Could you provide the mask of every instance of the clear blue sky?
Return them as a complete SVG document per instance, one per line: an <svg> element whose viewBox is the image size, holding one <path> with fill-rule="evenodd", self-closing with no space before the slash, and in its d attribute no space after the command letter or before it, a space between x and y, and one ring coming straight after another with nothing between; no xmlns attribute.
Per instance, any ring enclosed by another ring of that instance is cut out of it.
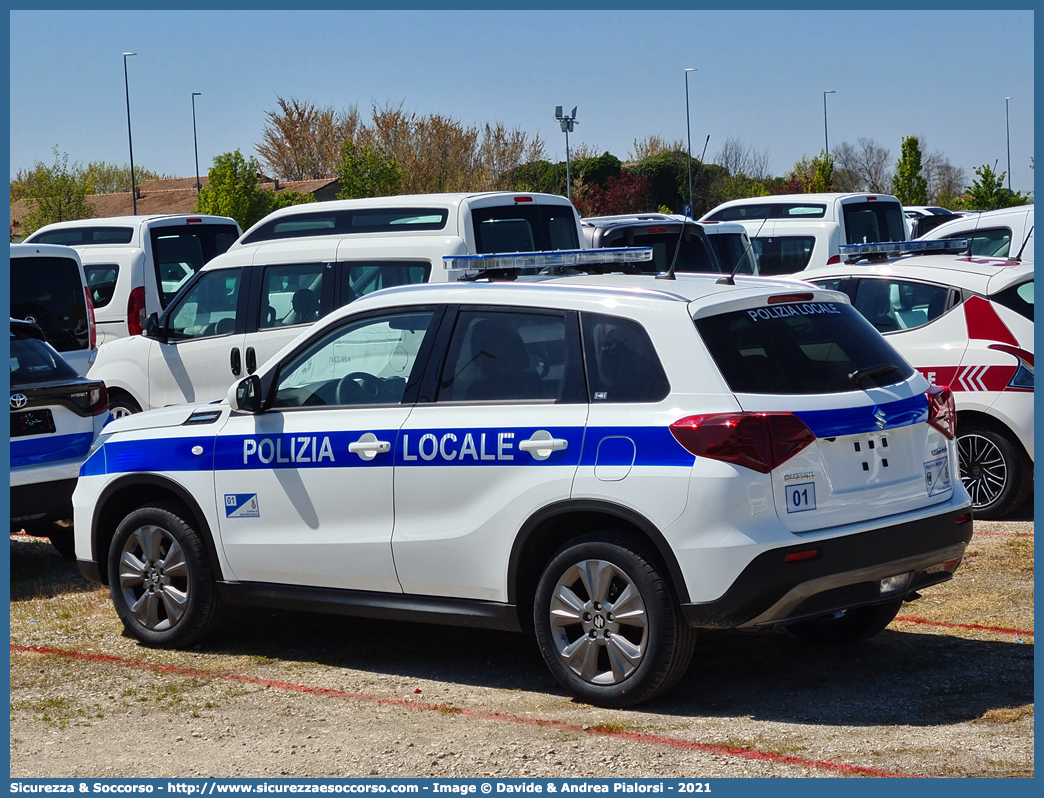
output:
<svg viewBox="0 0 1044 798"><path fill-rule="evenodd" d="M655 134L674 141L686 137L684 67L697 67L689 82L692 149L697 156L710 134L709 160L730 135L769 152L772 173L783 173L804 154L815 155L823 146L823 91L828 89L830 145L870 137L899 157L902 136L916 135L968 172L985 162L1006 169L1005 96L1010 96L1012 188L1033 190L1034 17L1031 11L706 12L708 11L520 11L11 12L11 174L40 160L51 162L55 143L75 161L128 162L122 51L139 53L128 60L135 161L155 171L182 176L193 175L191 91L203 92L196 102L200 168L205 173L215 155L238 148L253 155L265 117L280 95L337 107L404 102L405 110L446 115L472 125L498 120L544 138L551 159L564 159L564 138L552 116L555 105L578 106L578 124L571 139L626 158L634 140Z"/></svg>

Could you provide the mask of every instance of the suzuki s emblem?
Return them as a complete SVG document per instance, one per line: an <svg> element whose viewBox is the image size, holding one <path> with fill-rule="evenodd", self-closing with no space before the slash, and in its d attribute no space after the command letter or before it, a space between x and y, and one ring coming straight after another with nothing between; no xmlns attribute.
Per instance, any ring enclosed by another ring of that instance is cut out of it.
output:
<svg viewBox="0 0 1044 798"><path fill-rule="evenodd" d="M11 409L20 409L25 407L28 401L27 397L21 393L16 393L11 395L10 400Z"/></svg>
<svg viewBox="0 0 1044 798"><path fill-rule="evenodd" d="M878 427L882 429L885 427L887 420L886 413L879 407L875 409L873 416L875 420Z"/></svg>

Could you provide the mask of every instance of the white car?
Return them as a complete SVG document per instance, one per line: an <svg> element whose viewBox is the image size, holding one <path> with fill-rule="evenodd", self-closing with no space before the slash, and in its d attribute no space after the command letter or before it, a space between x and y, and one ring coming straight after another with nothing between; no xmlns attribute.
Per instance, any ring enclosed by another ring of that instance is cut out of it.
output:
<svg viewBox="0 0 1044 798"><path fill-rule="evenodd" d="M854 305L897 350L933 384L949 386L954 393L957 411L957 438L962 480L972 497L977 518L995 518L1010 512L1025 500L1033 486L1034 377L1033 366L1034 339L1033 264L1000 259L939 254L904 255L900 253L934 248L934 242L919 241L890 248L864 247L852 256L859 261L820 269L801 276L821 287L846 291Z"/></svg>
<svg viewBox="0 0 1044 798"><path fill-rule="evenodd" d="M1034 205L1028 205L964 216L941 225L928 232L924 238L931 239L946 239L965 238L970 241L970 255L1009 258L1030 261L1034 260L1033 234L1034 226Z"/></svg>
<svg viewBox="0 0 1044 798"><path fill-rule="evenodd" d="M972 536L969 496L957 478L952 394L914 371L840 294L782 280L688 274L671 278L612 275L406 286L376 292L330 314L229 390L226 403L166 408L113 421L83 468L74 498L77 555L84 575L107 583L126 632L150 645L188 646L212 631L224 605L238 603L510 630L534 629L548 667L571 693L599 706L627 706L650 698L676 683L691 662L695 627L759 629L786 624L798 637L849 643L881 631L916 593L950 578ZM580 263L614 251L486 257L498 266ZM466 255L450 264L472 269L485 259Z"/></svg>
<svg viewBox="0 0 1044 798"><path fill-rule="evenodd" d="M903 206L903 212L906 219L909 240L921 237L942 224L959 218L957 214L947 209L936 206Z"/></svg>

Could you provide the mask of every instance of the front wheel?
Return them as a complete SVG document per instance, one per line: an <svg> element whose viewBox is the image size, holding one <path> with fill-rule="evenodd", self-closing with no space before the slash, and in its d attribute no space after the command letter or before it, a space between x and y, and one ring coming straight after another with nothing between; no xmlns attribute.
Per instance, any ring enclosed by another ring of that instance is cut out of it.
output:
<svg viewBox="0 0 1044 798"><path fill-rule="evenodd" d="M986 520L1002 517L1022 503L1032 486L1030 461L1018 444L1005 435L985 426L970 424L959 429L956 437L961 479L972 499L972 509L975 517Z"/></svg>
<svg viewBox="0 0 1044 798"><path fill-rule="evenodd" d="M160 502L136 509L121 522L111 543L107 562L110 592L117 612L128 634L149 645L165 647L185 647L203 639L214 627L223 613L224 605L216 589L214 573L202 540L185 508L174 502Z"/></svg>
<svg viewBox="0 0 1044 798"><path fill-rule="evenodd" d="M609 533L586 536L566 545L550 560L536 588L534 618L537 641L549 669L565 688L584 702L606 707L624 707L648 700L672 687L687 669L693 653L694 633L681 617L680 610L667 583L652 562L624 538Z"/></svg>
<svg viewBox="0 0 1044 798"><path fill-rule="evenodd" d="M795 623L786 628L799 639L817 644L844 645L855 643L873 636L886 628L897 615L903 603L903 599L898 599L891 602L864 607L859 607L821 617Z"/></svg>

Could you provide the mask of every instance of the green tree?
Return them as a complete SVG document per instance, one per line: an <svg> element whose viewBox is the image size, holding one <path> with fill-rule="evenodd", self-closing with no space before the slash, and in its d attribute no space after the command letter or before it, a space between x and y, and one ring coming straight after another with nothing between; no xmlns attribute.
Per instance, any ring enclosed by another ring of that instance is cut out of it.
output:
<svg viewBox="0 0 1044 798"><path fill-rule="evenodd" d="M294 190L282 190L284 191L274 192L271 205L267 213L283 208L301 204L313 203L316 202L314 195L304 194Z"/></svg>
<svg viewBox="0 0 1044 798"><path fill-rule="evenodd" d="M254 158L245 159L237 149L234 153L226 153L215 157L213 164L208 173L208 185L202 187L193 212L226 216L234 218L244 231L269 213L275 201L275 194L260 185L258 163Z"/></svg>
<svg viewBox="0 0 1044 798"><path fill-rule="evenodd" d="M51 167L39 161L20 181L17 188L12 184L11 200L24 199L29 212L22 218L19 234L25 237L46 224L94 217L97 211L86 199L94 190L89 176L78 162L69 167L67 152L59 155L57 144L53 150L55 161Z"/></svg>
<svg viewBox="0 0 1044 798"><path fill-rule="evenodd" d="M351 141L345 141L342 149L343 159L336 169L342 188L337 195L337 199L348 199L396 195L400 192L403 181L404 171L389 154L377 145L365 144L359 147Z"/></svg>
<svg viewBox="0 0 1044 798"><path fill-rule="evenodd" d="M130 168L128 164L121 165L102 161L93 161L88 163L86 171L91 180L95 194L104 194L126 192L131 192ZM172 176L160 174L140 166L135 166L135 180L138 187L143 181L170 177Z"/></svg>
<svg viewBox="0 0 1044 798"><path fill-rule="evenodd" d="M1029 199L1020 193L1010 191L1004 187L1006 172L996 173L985 163L974 170L978 179L974 181L972 185L966 188L966 196L963 203L963 209L984 211L993 210L1027 204Z"/></svg>
<svg viewBox="0 0 1044 798"><path fill-rule="evenodd" d="M922 155L918 138L912 136L903 138L901 149L901 155L896 167L896 172L892 179L892 193L900 200L903 205L926 205L928 200L928 189L927 180L922 171Z"/></svg>

